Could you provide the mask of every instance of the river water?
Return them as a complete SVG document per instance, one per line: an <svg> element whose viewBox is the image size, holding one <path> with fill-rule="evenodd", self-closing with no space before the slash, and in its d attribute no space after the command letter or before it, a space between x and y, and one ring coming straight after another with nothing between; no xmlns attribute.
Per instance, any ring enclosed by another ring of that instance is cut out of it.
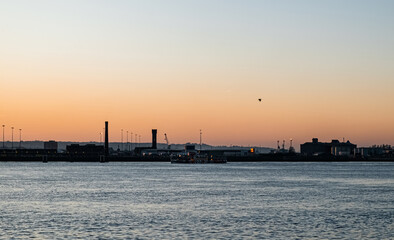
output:
<svg viewBox="0 0 394 240"><path fill-rule="evenodd" d="M32 238L43 239L183 239L187 238L208 239L355 239L394 239L394 163L239 163L195 165L185 165L165 163L46 163L36 162L32 163L0 162L0 239Z"/></svg>

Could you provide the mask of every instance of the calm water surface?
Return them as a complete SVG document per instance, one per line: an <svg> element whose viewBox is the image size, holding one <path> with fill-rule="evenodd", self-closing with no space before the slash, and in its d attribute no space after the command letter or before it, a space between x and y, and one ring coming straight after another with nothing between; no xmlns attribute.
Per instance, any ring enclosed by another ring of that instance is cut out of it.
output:
<svg viewBox="0 0 394 240"><path fill-rule="evenodd" d="M168 163L28 163L1 162L0 167L0 239L20 238L57 239L72 238L89 239L93 238L114 239L182 239L186 238L221 239L294 239L298 238L361 239L394 239L394 163L231 163L220 165L172 165Z"/></svg>

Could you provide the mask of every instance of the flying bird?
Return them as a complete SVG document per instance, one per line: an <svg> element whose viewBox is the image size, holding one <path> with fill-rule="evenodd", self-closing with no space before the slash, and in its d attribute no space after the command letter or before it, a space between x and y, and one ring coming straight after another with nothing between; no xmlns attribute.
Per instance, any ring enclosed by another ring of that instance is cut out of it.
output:
<svg viewBox="0 0 394 240"><path fill-rule="evenodd" d="M260 98L257 100L260 102L263 100Z"/></svg>

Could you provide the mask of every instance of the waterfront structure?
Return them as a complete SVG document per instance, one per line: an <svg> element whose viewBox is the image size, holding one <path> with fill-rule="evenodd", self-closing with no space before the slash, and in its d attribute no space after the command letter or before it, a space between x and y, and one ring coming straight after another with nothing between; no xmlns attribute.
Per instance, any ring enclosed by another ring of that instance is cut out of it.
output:
<svg viewBox="0 0 394 240"><path fill-rule="evenodd" d="M66 151L69 155L86 156L98 156L103 155L105 151L103 146L101 145L90 144L82 145L76 144L66 145Z"/></svg>
<svg viewBox="0 0 394 240"><path fill-rule="evenodd" d="M11 126L12 133L11 137L12 135L11 140L11 149L13 149L13 137L14 127L12 127Z"/></svg>
<svg viewBox="0 0 394 240"><path fill-rule="evenodd" d="M185 152L197 151L195 149L195 145L193 144L186 144L184 148L185 150Z"/></svg>
<svg viewBox="0 0 394 240"><path fill-rule="evenodd" d="M20 136L19 143L19 149L23 148L21 147L22 143L22 129L19 129Z"/></svg>
<svg viewBox="0 0 394 240"><path fill-rule="evenodd" d="M157 149L157 129L152 129L152 149Z"/></svg>
<svg viewBox="0 0 394 240"><path fill-rule="evenodd" d="M105 139L104 150L105 156L109 156L109 143L108 128L108 121L105 121Z"/></svg>
<svg viewBox="0 0 394 240"><path fill-rule="evenodd" d="M10 148L6 149L1 149L0 152L1 155L9 157L10 156L24 156L33 157L45 155L51 155L55 156L58 154L57 150L51 149L33 148L13 149Z"/></svg>
<svg viewBox="0 0 394 240"><path fill-rule="evenodd" d="M314 138L313 137L312 142L307 142L305 143L300 146L302 156L303 155L309 155L309 156L313 155L317 156L322 155L345 156L354 156L356 152L357 145L350 143L350 141L344 142L340 142L337 140L333 140L329 143L321 142L318 141L318 138Z"/></svg>
<svg viewBox="0 0 394 240"><path fill-rule="evenodd" d="M53 140L48 140L50 141L44 142L44 149L50 150L49 149L53 150L57 150L58 148L58 142L57 142Z"/></svg>
<svg viewBox="0 0 394 240"><path fill-rule="evenodd" d="M362 157L362 158L377 157L392 157L394 154L394 149L389 145L379 145L381 146L373 145L375 146L367 147L361 147L356 149L356 155Z"/></svg>
<svg viewBox="0 0 394 240"><path fill-rule="evenodd" d="M4 131L5 125L2 125L3 131L3 148L5 148L5 140Z"/></svg>
<svg viewBox="0 0 394 240"><path fill-rule="evenodd" d="M198 163L202 164L209 163L227 163L227 158L223 155L213 155L207 154L207 153L200 150L197 152L195 148L195 145L191 144L186 144L185 147L185 151L181 154L174 154L170 155L171 163L185 163L189 164Z"/></svg>
<svg viewBox="0 0 394 240"><path fill-rule="evenodd" d="M134 148L134 152L136 155L140 155L145 153L146 154L157 154L157 129L152 129L152 143L151 147L145 147L139 146ZM139 137L141 137L140 134ZM136 136L137 138L137 133Z"/></svg>

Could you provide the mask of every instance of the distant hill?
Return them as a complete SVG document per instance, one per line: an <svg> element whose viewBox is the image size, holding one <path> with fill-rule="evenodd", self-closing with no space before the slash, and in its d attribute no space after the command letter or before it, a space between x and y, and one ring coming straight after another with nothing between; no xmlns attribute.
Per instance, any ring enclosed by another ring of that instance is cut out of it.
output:
<svg viewBox="0 0 394 240"><path fill-rule="evenodd" d="M252 147L238 146L216 146L204 144L202 146L202 150L215 149L230 149L247 150L254 147L258 153L267 153L274 149L266 147L250 146ZM143 143L137 144L133 143L133 144L127 143L129 144L123 143L123 147L120 142L110 142L109 147L115 150L119 149L122 150L122 148L125 150L130 149L134 149L136 146L141 147L150 147L152 143ZM26 141L21 143L22 148L35 149L40 149L44 148L44 141ZM90 144L103 145L103 143L93 142L64 142L60 141L58 144L58 150L61 151L65 150L67 145L76 144L84 145L86 144ZM186 144L191 144L196 146L196 149L199 149L199 143L186 143L184 144L170 144L171 149L178 150L183 150L185 145ZM163 143L158 143L157 145L158 149L167 149L167 145ZM9 142L5 142L5 148L11 148L11 142L7 141ZM19 142L14 142L13 144L14 148L19 148ZM2 147L2 143L0 143L0 147Z"/></svg>

